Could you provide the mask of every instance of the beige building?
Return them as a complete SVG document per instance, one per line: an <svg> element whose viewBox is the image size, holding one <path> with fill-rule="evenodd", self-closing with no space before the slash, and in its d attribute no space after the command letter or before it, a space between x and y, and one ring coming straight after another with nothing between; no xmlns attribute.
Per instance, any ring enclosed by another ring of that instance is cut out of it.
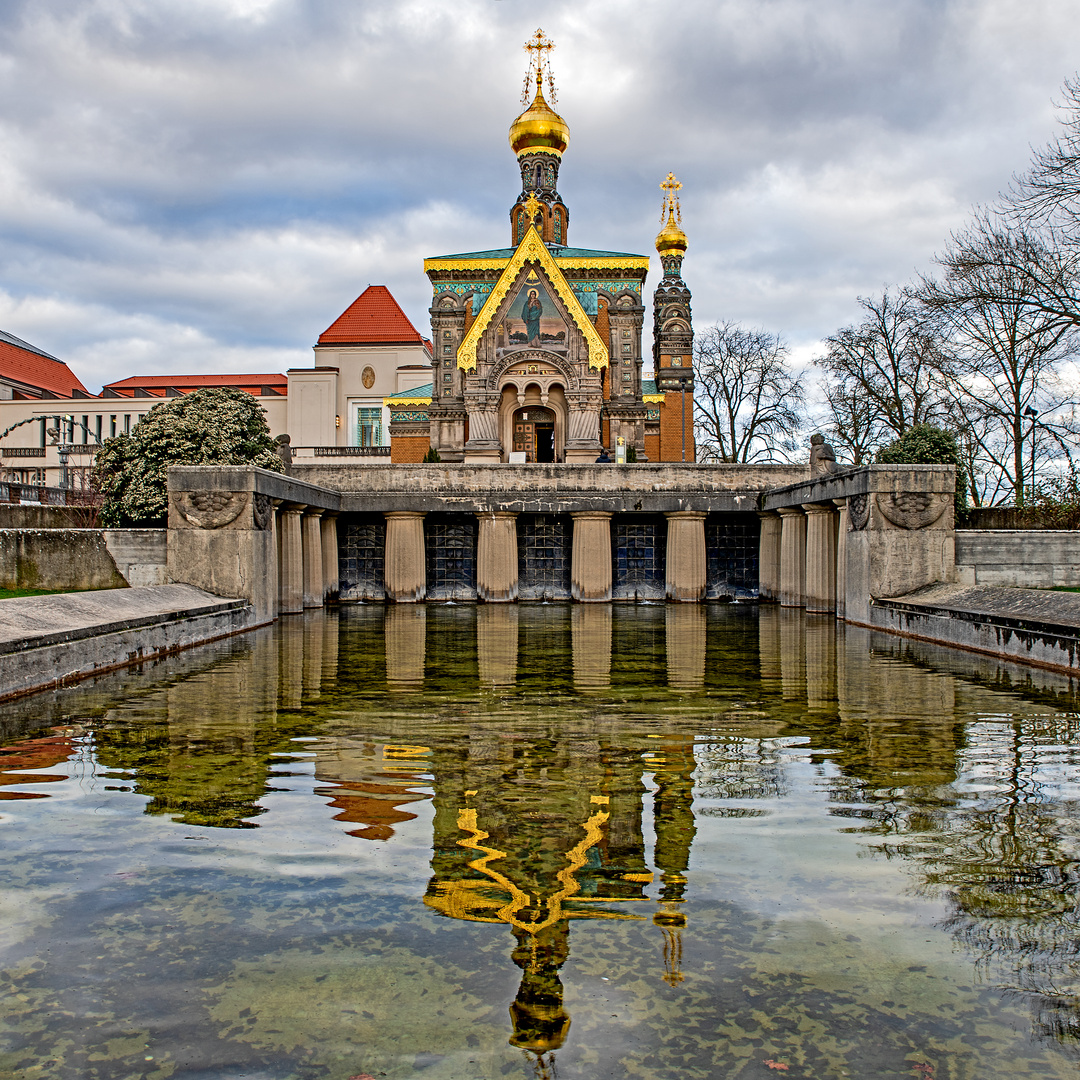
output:
<svg viewBox="0 0 1080 1080"><path fill-rule="evenodd" d="M313 367L292 369L289 373L133 376L104 386L100 395L91 395L64 362L18 338L0 331L0 434L0 481L31 486L87 488L96 446L108 438L131 431L156 403L209 387L234 387L258 398L273 436L288 433L297 459L390 457L389 414L383 398L431 382L431 347L415 329L385 286L369 286L317 340Z"/></svg>
<svg viewBox="0 0 1080 1080"><path fill-rule="evenodd" d="M431 347L418 332L385 286L371 285L318 337L314 367L288 371L288 410L285 430L290 434L295 457L390 457L389 412L383 398L431 383Z"/></svg>

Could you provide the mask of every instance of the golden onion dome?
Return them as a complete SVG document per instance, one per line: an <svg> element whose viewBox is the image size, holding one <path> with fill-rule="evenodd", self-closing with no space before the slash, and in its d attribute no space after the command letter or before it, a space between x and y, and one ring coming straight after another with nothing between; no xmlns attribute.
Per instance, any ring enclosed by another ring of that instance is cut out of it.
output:
<svg viewBox="0 0 1080 1080"><path fill-rule="evenodd" d="M514 121L509 130L509 142L512 149L519 156L530 151L547 151L560 157L567 147L569 139L569 128L564 119L548 105L538 85L534 99L527 109Z"/></svg>
<svg viewBox="0 0 1080 1080"><path fill-rule="evenodd" d="M661 256L669 255L684 254L688 246L688 241L686 235L676 222L674 208L670 208L667 222L656 238L655 245L658 252Z"/></svg>

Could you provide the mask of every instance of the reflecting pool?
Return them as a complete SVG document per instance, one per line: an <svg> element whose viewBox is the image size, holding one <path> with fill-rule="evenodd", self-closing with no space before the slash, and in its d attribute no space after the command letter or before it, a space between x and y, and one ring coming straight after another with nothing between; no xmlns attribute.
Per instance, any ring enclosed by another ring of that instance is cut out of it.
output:
<svg viewBox="0 0 1080 1080"><path fill-rule="evenodd" d="M24 1078L285 1078L479 1080L490 1078L932 1078L938 1080L1077 1077L1080 1060L1080 827L1080 728L1075 685L1061 677L839 626L830 618L749 605L356 605L284 620L274 627L0 709L0 1076Z"/></svg>

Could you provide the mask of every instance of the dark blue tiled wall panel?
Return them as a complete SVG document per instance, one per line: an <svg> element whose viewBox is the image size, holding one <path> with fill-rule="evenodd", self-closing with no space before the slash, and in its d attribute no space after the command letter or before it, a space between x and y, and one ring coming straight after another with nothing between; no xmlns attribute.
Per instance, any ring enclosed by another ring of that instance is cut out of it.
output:
<svg viewBox="0 0 1080 1080"><path fill-rule="evenodd" d="M340 599L344 601L354 600L383 599L385 595L384 578L385 522L383 514L345 514L338 521Z"/></svg>
<svg viewBox="0 0 1080 1080"><path fill-rule="evenodd" d="M758 569L760 522L756 513L725 513L709 515L705 523L706 561L706 597L712 599L727 598L736 599L748 599L758 596Z"/></svg>
<svg viewBox="0 0 1080 1080"><path fill-rule="evenodd" d="M613 600L663 599L665 595L666 520L663 515L620 515L612 518Z"/></svg>
<svg viewBox="0 0 1080 1080"><path fill-rule="evenodd" d="M519 580L519 598L524 600L539 599L566 599L570 597L572 540L572 520L569 516L521 514L517 521Z"/></svg>
<svg viewBox="0 0 1080 1080"><path fill-rule="evenodd" d="M434 600L476 600L477 518L472 514L428 514L424 520L427 569L427 598Z"/></svg>

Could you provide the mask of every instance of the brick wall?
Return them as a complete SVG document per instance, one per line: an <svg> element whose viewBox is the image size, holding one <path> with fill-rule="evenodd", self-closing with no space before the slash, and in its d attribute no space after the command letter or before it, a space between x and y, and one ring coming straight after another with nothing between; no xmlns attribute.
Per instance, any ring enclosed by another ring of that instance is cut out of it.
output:
<svg viewBox="0 0 1080 1080"><path fill-rule="evenodd" d="M654 459L650 456L650 460L682 462L683 432L679 407L681 398L685 415L685 460L693 463L696 459L693 426L693 397L691 393L666 392L665 401L660 407L660 431L658 456Z"/></svg>
<svg viewBox="0 0 1080 1080"><path fill-rule="evenodd" d="M602 341L606 344L610 352L610 326L608 314L608 304L606 299L601 297L598 301L598 313L595 323L595 327ZM609 356L609 368L602 370L603 388L603 398L609 401L611 394L611 369Z"/></svg>
<svg viewBox="0 0 1080 1080"><path fill-rule="evenodd" d="M421 463L430 446L430 440L428 436L399 436L391 438L391 464L406 464Z"/></svg>
<svg viewBox="0 0 1080 1080"><path fill-rule="evenodd" d="M646 434L645 439L645 452L648 457L650 462L656 462L660 460L660 439L659 435L652 435Z"/></svg>

